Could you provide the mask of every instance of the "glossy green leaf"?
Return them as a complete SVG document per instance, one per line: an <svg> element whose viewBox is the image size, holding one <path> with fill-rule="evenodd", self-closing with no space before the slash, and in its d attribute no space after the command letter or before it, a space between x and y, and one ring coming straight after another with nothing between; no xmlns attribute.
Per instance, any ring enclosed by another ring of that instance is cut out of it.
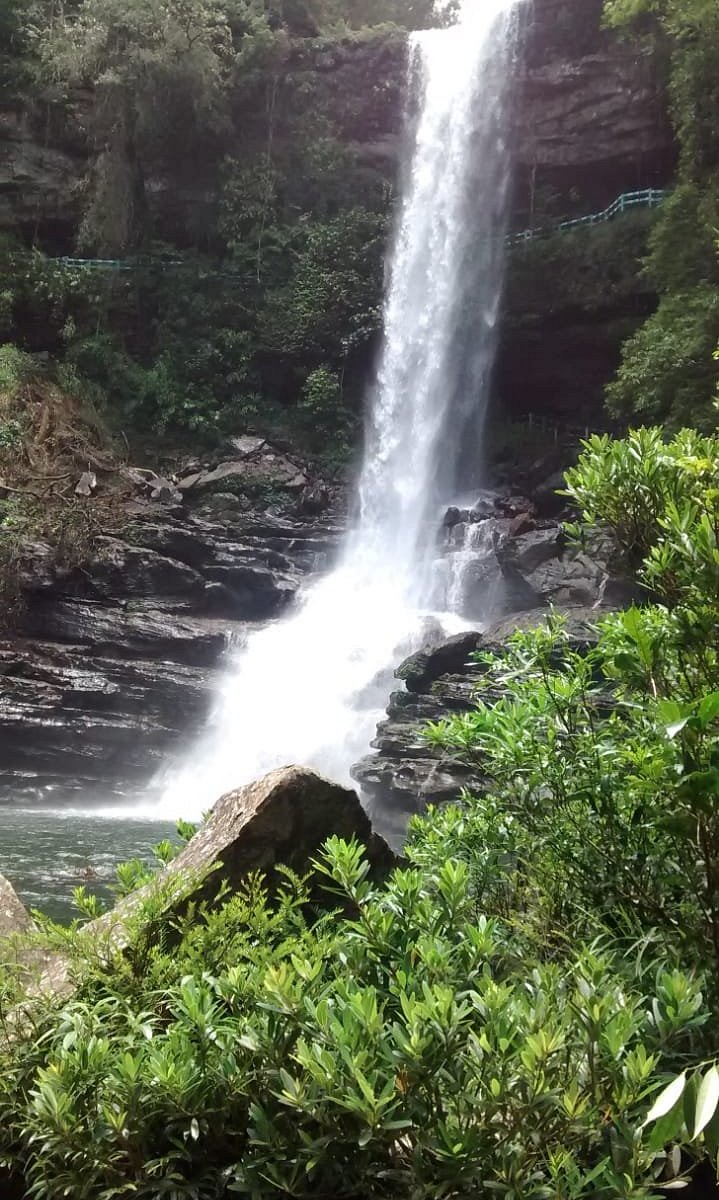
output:
<svg viewBox="0 0 719 1200"><path fill-rule="evenodd" d="M715 692L703 698L699 706L698 715L703 725L707 725L719 716L719 692Z"/></svg>
<svg viewBox="0 0 719 1200"><path fill-rule="evenodd" d="M716 1066L712 1066L703 1078L698 1094L692 1138L696 1139L705 1128L714 1115L719 1105L719 1073Z"/></svg>
<svg viewBox="0 0 719 1200"><path fill-rule="evenodd" d="M682 1096L686 1083L687 1076L686 1072L682 1072L658 1095L644 1121L642 1127L644 1127L669 1113Z"/></svg>

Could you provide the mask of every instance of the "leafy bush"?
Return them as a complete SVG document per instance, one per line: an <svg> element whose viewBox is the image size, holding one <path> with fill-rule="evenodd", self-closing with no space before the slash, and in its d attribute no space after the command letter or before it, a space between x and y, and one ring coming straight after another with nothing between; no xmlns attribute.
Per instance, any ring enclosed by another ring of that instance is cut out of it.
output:
<svg viewBox="0 0 719 1200"><path fill-rule="evenodd" d="M603 524L612 531L621 549L633 567L639 567L650 551L660 543L667 545L679 507L697 505L697 510L714 515L715 493L719 485L719 436L704 437L691 429L685 429L668 441L661 428L632 429L624 439L616 440L606 435L593 436L586 441L577 466L566 471L566 495L576 504L583 516L583 526Z"/></svg>
<svg viewBox="0 0 719 1200"><path fill-rule="evenodd" d="M631 939L658 925L698 966L717 956L719 930L712 915L719 900L715 875L716 818L700 809L711 794L712 766L719 744L719 704L713 691L704 695L700 679L682 687L683 660L671 615L634 609L602 624L600 646L586 653L573 648L566 630L555 626L544 632L516 636L505 658L487 663L487 685L505 689L505 699L478 704L474 712L430 729L430 739L478 758L491 783L492 797L471 804L472 842L485 847L480 858L485 890L494 903L533 912L533 919L551 929L568 927L588 933L598 920ZM440 827L452 817L442 813Z"/></svg>
<svg viewBox="0 0 719 1200"><path fill-rule="evenodd" d="M719 336L719 287L711 284L702 284L692 289L670 294L662 298L655 314L624 344L617 376L608 386L606 394L610 413L626 419L633 416L654 421L665 421L669 427L675 429L689 422L707 431L716 426L716 411L713 403L719 375L712 363L712 354Z"/></svg>
<svg viewBox="0 0 719 1200"><path fill-rule="evenodd" d="M477 703L476 710L429 728L430 740L477 758L490 781L491 797L472 804L472 845L485 843L483 876L521 908L544 905L542 920L587 930L598 917L635 937L656 925L695 963L719 962L719 660L715 634L719 610L719 489L717 485L718 442L686 430L666 445L658 430L639 430L620 443L593 437L566 482L590 526L606 521L631 559L642 561L640 576L658 603L612 616L598 625L596 645L587 649L560 623L512 638L505 656L483 656L487 687L504 698ZM505 864L496 886L488 867Z"/></svg>
<svg viewBox="0 0 719 1200"><path fill-rule="evenodd" d="M0 401L13 401L19 390L30 374L33 365L30 357L13 344L6 343L0 345Z"/></svg>
<svg viewBox="0 0 719 1200"><path fill-rule="evenodd" d="M624 944L655 937L701 971L710 962L711 1007L716 1013L719 971L719 652L715 635L719 617L719 440L685 429L667 444L658 429L633 431L624 442L593 437L566 482L583 518L575 536L608 525L656 602L600 621L592 645L555 619L545 629L515 635L505 653L479 655L486 674L475 711L429 727L429 740L478 761L487 779L487 794L434 814L430 823L416 822L410 857L422 866L443 852L463 859L484 908L543 931L561 945L565 932L586 937L599 921ZM719 1077L714 1064L716 1017L705 1040L710 1059L675 1078L651 1107L638 1134L647 1150L664 1150L675 1173L706 1153L714 1165L719 1144Z"/></svg>
<svg viewBox="0 0 719 1200"><path fill-rule="evenodd" d="M171 1196L177 1200L217 1200L219 1196L468 1197L486 1192L514 1200L647 1200L714 1146L713 1063L719 963L719 653L713 633L719 613L718 498L715 443L687 431L666 446L656 431L639 431L618 446L603 438L590 441L567 483L589 526L608 521L631 555L643 554L642 574L660 602L602 621L594 645L560 624L514 636L505 654L482 657L491 701L429 731L430 738L481 761L489 792L414 821L405 867L375 886L360 847L332 839L305 882L289 873L271 896L257 877L212 908L202 903L170 922L152 892L137 911L123 952L109 930L74 928L60 937L78 990L68 1003L14 1010L12 1035L0 1039L0 1159L15 1166L37 1200ZM132 863L119 873L122 893L147 880L144 864ZM318 911L318 874L338 910ZM84 892L75 898L88 919L100 910ZM17 1001L10 967L5 976L6 1005ZM636 487L643 500L628 520L625 511Z"/></svg>
<svg viewBox="0 0 719 1200"><path fill-rule="evenodd" d="M480 1188L511 1198L647 1195L643 1187L667 1165L661 1148L645 1148L634 1131L656 1071L688 1064L705 1016L700 987L659 957L622 960L606 940L547 957L536 941L500 920L479 916L469 868L461 862L441 861L397 871L382 890L371 886L359 848L332 840L318 866L354 917L308 919L308 891L294 879L271 905L256 881L217 912L192 912L182 925L179 951L153 950L138 979L117 954L86 969L82 993L55 1018L48 1014L30 1042L1 1047L0 1134L6 1157L22 1163L33 1195L41 1199L170 1195L204 1200L227 1194L353 1197L475 1195Z"/></svg>

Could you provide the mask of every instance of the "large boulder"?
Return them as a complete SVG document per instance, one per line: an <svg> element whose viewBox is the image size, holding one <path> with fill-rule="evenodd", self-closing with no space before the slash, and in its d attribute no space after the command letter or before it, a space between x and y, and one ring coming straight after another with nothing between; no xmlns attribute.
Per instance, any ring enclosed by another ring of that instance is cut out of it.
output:
<svg viewBox="0 0 719 1200"><path fill-rule="evenodd" d="M421 651L409 657L397 668L396 676L404 681L408 692L421 693L428 691L432 683L446 674L464 670L471 656L481 644L482 636L479 631L467 631L449 638L436 647Z"/></svg>
<svg viewBox="0 0 719 1200"><path fill-rule="evenodd" d="M194 496L214 492L244 492L259 487L284 490L296 493L302 492L308 483L307 477L300 467L285 456L268 447L264 453L243 456L238 460L224 461L211 470L199 470L178 481L178 488L183 495L190 493Z"/></svg>
<svg viewBox="0 0 719 1200"><path fill-rule="evenodd" d="M218 801L209 819L184 850L161 874L152 887L162 888L177 881L180 893L185 892L187 880L203 878L215 863L220 866L200 884L200 892L204 899L216 892L222 882L235 889L251 872L260 871L271 878L277 866L281 864L303 873L322 844L332 835L348 839L354 838L366 845L373 864L380 868L389 868L393 858L387 846L373 834L371 824L355 792L326 779L307 768L291 766L275 770L259 780L227 794ZM104 921L120 919L144 897L144 889L117 907Z"/></svg>
<svg viewBox="0 0 719 1200"><path fill-rule="evenodd" d="M0 939L32 930L33 924L30 915L20 900L11 884L4 876L0 875Z"/></svg>
<svg viewBox="0 0 719 1200"><path fill-rule="evenodd" d="M86 926L82 934L95 948L117 951L126 946L130 922L145 901L152 901L152 921L157 924L185 911L190 901L212 900L223 886L235 891L252 872L263 872L270 886L278 880L277 869L281 864L305 875L313 857L327 839L334 835L363 842L375 873L382 877L397 861L386 843L372 831L371 823L355 792L326 779L307 768L292 766L275 770L265 777L220 798L207 821L182 852L152 882L123 900L107 914ZM62 997L73 990L66 959L59 955L45 962L39 989Z"/></svg>

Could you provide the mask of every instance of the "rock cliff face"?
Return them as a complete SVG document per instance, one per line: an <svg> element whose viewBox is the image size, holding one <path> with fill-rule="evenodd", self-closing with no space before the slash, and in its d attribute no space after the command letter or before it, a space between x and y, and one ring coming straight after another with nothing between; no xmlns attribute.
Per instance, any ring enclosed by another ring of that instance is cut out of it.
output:
<svg viewBox="0 0 719 1200"><path fill-rule="evenodd" d="M307 575L327 568L341 527L328 508L328 497L282 456L261 444L244 459L237 455L178 481L175 502L153 501L143 478L152 473L131 471L139 481L135 497L121 504L113 536L100 536L80 567L55 567L48 548L32 544L18 566L22 600L12 637L0 642L0 798L35 799L47 787L59 796L106 794L143 784L188 730L198 730L208 712L217 676L232 646L239 646L252 628L285 612ZM263 461L267 472L276 471L273 494L252 506L236 492L217 489L254 481ZM204 488L200 485L224 466L226 478ZM282 480L296 489L282 492Z"/></svg>
<svg viewBox="0 0 719 1200"><path fill-rule="evenodd" d="M477 649L501 655L502 643L515 629L541 626L550 608L564 615L571 638L578 647L594 639L593 625L601 615L638 599L636 583L626 575L612 538L595 534L582 551L568 543L560 522L540 516L541 494L537 495L538 504L519 497L495 497L492 512L485 497L470 510L448 509L441 538L455 605L469 623L476 621L478 626L445 641L433 641L399 665L394 675L401 682L390 697L385 720L379 724L370 754L353 767L352 775L361 788L377 830L392 841L401 842L409 817L431 804L456 799L462 789L481 791L486 785L480 762L469 762L431 745L423 735L427 723L470 711L485 668L473 658ZM498 698L497 690L484 689L483 698L490 703Z"/></svg>
<svg viewBox="0 0 719 1200"><path fill-rule="evenodd" d="M515 163L515 229L546 228L563 219L601 212L623 193L671 185L676 157L660 56L601 28L602 0L537 0L525 10L524 49L517 67L514 143ZM524 415L528 411L551 416L559 425L598 427L604 422L603 392L618 366L622 344L657 306L652 286L640 267L653 214L640 211L635 220L622 217L608 225L559 236L563 248L532 242L512 248L496 376L497 407L503 414Z"/></svg>
<svg viewBox="0 0 719 1200"><path fill-rule="evenodd" d="M523 34L517 59L513 143L517 168L516 223L521 226L534 209L538 192L545 187L557 189L565 201L571 192L586 207L600 207L622 190L667 181L672 169L674 152L663 93L651 59L600 28L601 0L534 0L522 14ZM277 99L280 125L283 105L291 112L308 105L331 114L340 138L356 152L361 168L395 179L406 72L406 43L402 37L390 36L343 43L299 43L285 66ZM79 214L78 181L85 171L89 154L83 96L78 94L69 107L0 111L0 226L68 248L72 245ZM166 236L169 229L181 239L204 224L213 209L218 163L234 150L232 133L221 146L208 146L205 162L158 167L147 191ZM248 117L237 97L236 129L243 129Z"/></svg>
<svg viewBox="0 0 719 1200"><path fill-rule="evenodd" d="M556 189L566 210L570 197L586 211L599 211L624 190L665 185L671 177L676 156L664 88L653 56L600 27L603 0L534 0L524 18L523 50L517 65L514 149L517 168L516 215L531 217L541 188Z"/></svg>

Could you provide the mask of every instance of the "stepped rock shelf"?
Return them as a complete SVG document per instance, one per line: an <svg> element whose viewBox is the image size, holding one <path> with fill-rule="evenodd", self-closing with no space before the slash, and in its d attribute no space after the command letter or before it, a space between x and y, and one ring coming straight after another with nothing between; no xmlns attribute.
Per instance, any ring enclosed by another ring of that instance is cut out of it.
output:
<svg viewBox="0 0 719 1200"><path fill-rule="evenodd" d="M54 566L49 547L29 545L19 568L22 599L12 636L0 641L0 798L22 801L44 797L122 793L147 781L189 730L198 729L207 714L218 671L230 645L240 646L250 629L283 613L309 575L328 566L343 525L328 507L327 491L309 483L297 465L261 442L244 457L237 453L198 471L181 504L150 499L148 472L134 471L136 494L121 507L114 535L98 537L88 560L71 569ZM265 485L274 488L274 512L248 503L228 488L241 477L246 486L255 482L263 462ZM306 515L320 507L323 515Z"/></svg>

